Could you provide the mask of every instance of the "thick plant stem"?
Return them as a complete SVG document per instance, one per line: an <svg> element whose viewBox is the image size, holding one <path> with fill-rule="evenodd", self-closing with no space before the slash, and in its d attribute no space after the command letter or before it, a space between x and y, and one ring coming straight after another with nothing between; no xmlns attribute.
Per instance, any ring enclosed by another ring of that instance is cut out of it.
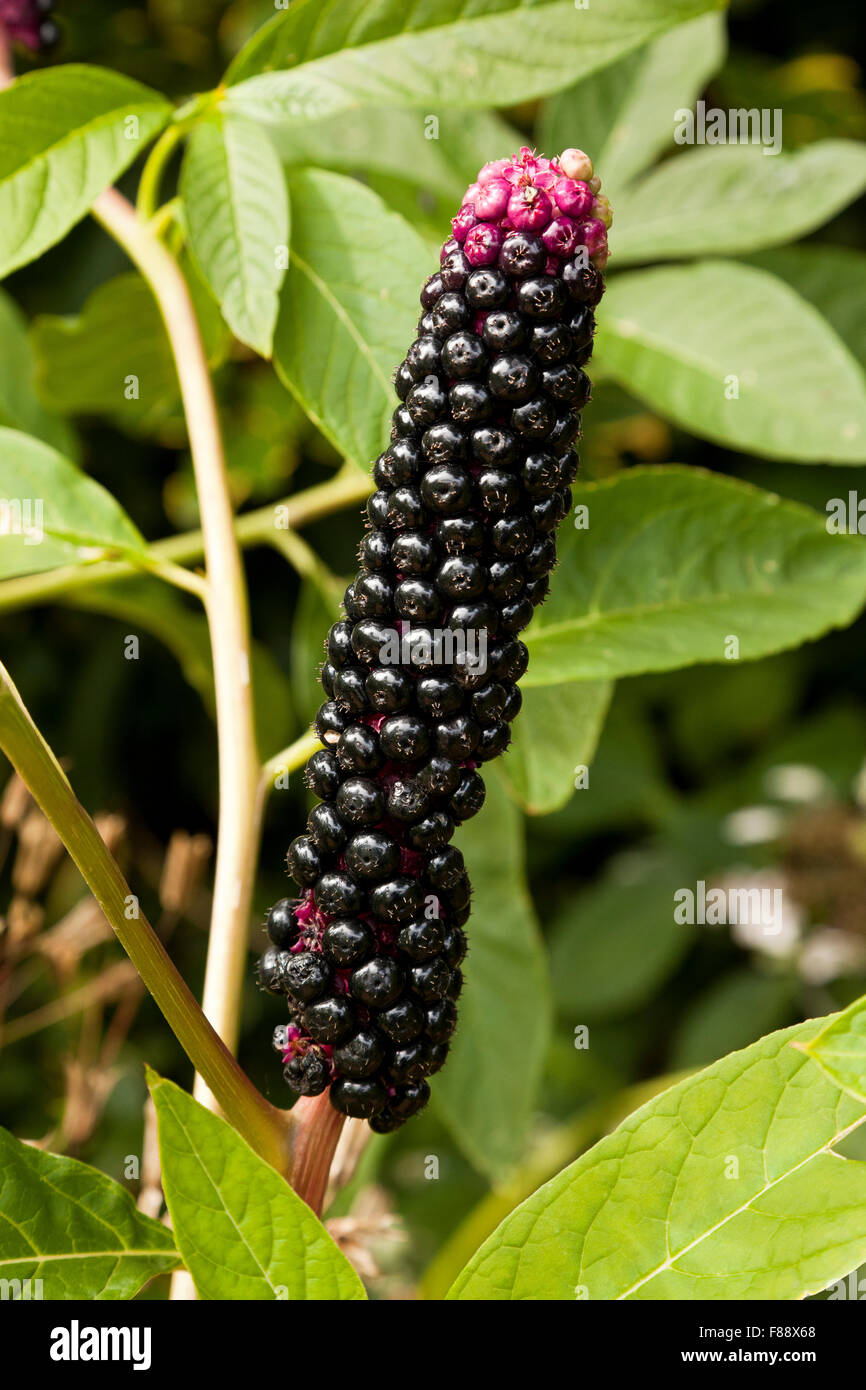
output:
<svg viewBox="0 0 866 1390"><path fill-rule="evenodd" d="M155 296L167 330L179 378L200 507L208 586L207 611L213 656L217 716L220 795L215 883L203 1004L205 1013L230 1050L235 1051L239 1030L240 1001L258 843L258 765L251 699L248 613L245 581L235 532L219 420L200 331L184 276L170 254L122 196L110 189L96 200L93 214L136 264ZM202 1079L196 1077L196 1097L211 1106L214 1100Z"/></svg>
<svg viewBox="0 0 866 1390"><path fill-rule="evenodd" d="M302 1097L290 1112L298 1124L293 1143L292 1160L292 1185L297 1194L308 1204L317 1215L321 1214L331 1166L345 1119L330 1103L329 1096L326 1092L314 1098Z"/></svg>
<svg viewBox="0 0 866 1390"><path fill-rule="evenodd" d="M60 764L32 720L6 670L0 664L0 746L29 789L43 812L56 830L118 938L182 1047L214 1094L224 1114L264 1159L284 1174L288 1163L290 1130L295 1123L290 1114L272 1107L248 1080L221 1039L216 1034L139 907L130 888L87 812L82 808Z"/></svg>

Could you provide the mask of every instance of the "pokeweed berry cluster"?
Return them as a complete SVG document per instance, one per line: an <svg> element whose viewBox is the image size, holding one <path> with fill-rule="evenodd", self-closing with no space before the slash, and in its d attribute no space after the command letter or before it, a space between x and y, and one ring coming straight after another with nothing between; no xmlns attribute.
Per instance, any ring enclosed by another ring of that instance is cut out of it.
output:
<svg viewBox="0 0 866 1390"><path fill-rule="evenodd" d="M551 161L523 148L518 156L486 165L467 191L435 272L422 288L418 334L394 378L398 398L389 446L375 462L358 573L344 594L344 616L330 628L321 678L326 698L314 723L323 747L311 756L304 776L318 801L287 855L288 868L303 896L278 902L267 917L271 945L258 964L262 987L288 996L290 1020L273 1035L288 1085L300 1095L315 1096L329 1087L331 1104L346 1115L367 1118L375 1132L391 1132L426 1104L429 1076L443 1067L456 1024L471 889L461 851L450 843L457 826L480 811L486 794L478 766L504 752L522 699L517 683L527 668L528 650L518 636L546 595L556 558L555 529L569 510L578 460L572 449L590 384L583 368L593 349L594 307L602 296L610 211L587 155L574 149Z"/></svg>
<svg viewBox="0 0 866 1390"><path fill-rule="evenodd" d="M25 46L33 52L46 52L55 46L60 36L59 28L50 16L54 8L54 0L0 0L0 21L11 39Z"/></svg>

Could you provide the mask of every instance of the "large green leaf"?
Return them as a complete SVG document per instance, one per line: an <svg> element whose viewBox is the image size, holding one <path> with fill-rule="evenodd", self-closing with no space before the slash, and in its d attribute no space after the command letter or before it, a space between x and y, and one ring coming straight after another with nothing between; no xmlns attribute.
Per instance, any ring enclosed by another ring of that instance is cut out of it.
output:
<svg viewBox="0 0 866 1390"><path fill-rule="evenodd" d="M616 264L675 259L688 256L737 254L762 247L778 245L816 229L866 190L866 148L853 141L827 141L818 142L793 153L767 157L760 145L723 145L694 149L669 160L617 199L615 247Z"/></svg>
<svg viewBox="0 0 866 1390"><path fill-rule="evenodd" d="M788 461L858 463L866 460L866 390L863 375L842 342L812 306L775 277L748 265L712 260L685 266L638 271L612 278L601 312L597 342L599 365L635 395L694 434L740 449ZM808 361L802 352L808 342Z"/></svg>
<svg viewBox="0 0 866 1390"><path fill-rule="evenodd" d="M647 1001L675 968L694 941L694 929L674 921L674 890L684 876L670 860L631 866L631 873L612 873L596 884L565 898L552 919L550 931L550 964L555 1000L560 1013L572 1026L622 1013Z"/></svg>
<svg viewBox="0 0 866 1390"><path fill-rule="evenodd" d="M754 253L747 258L750 263L781 278L818 310L835 331L862 368L866 370L866 254L843 246L810 244L805 246L785 247Z"/></svg>
<svg viewBox="0 0 866 1390"><path fill-rule="evenodd" d="M520 715L512 726L512 742L501 768L512 794L527 812L534 815L544 815L564 805L573 793L578 769L591 763L614 688L610 682L569 682L525 689Z"/></svg>
<svg viewBox="0 0 866 1390"><path fill-rule="evenodd" d="M574 491L575 504L588 507L589 529L565 529L551 595L527 630L530 664L523 685L534 686L565 680L593 680L731 659L751 659L790 647L854 619L866 599L866 545L859 536L828 535L824 518L809 509L737 481L692 468L659 466L632 469L598 483L579 484ZM738 654L726 644L731 636L738 639Z"/></svg>
<svg viewBox="0 0 866 1390"><path fill-rule="evenodd" d="M409 346L413 324L420 311L418 296L425 274L432 270L424 241L397 215L388 211L377 196L351 179L325 171L302 171L291 176L290 191L294 213L290 268L283 287L273 352L277 371L315 424L339 450L366 470L370 459L380 452L388 433L388 419L397 403L390 376Z"/></svg>
<svg viewBox="0 0 866 1390"><path fill-rule="evenodd" d="M430 197L434 194L448 201L451 217L481 166L497 152L511 153L519 148L523 136L493 112L448 110L436 113L436 128L429 124L424 114L409 109L369 107L342 113L317 123L285 129L278 126L271 131L273 143L287 166L311 165L343 172L389 176L407 181Z"/></svg>
<svg viewBox="0 0 866 1390"><path fill-rule="evenodd" d="M682 1082L640 1108L617 1129L516 1209L478 1251L451 1289L450 1298L480 1300L617 1300L791 1300L819 1291L866 1259L866 1165L836 1156L832 1147L866 1117L866 1103L848 1097L791 1044L810 1041L821 1025L814 1020L771 1035Z"/></svg>
<svg viewBox="0 0 866 1390"><path fill-rule="evenodd" d="M866 998L858 998L844 1011L829 1020L804 1048L810 1058L817 1062L828 1077L844 1091L858 1100L866 1100Z"/></svg>
<svg viewBox="0 0 866 1390"><path fill-rule="evenodd" d="M691 107L725 57L725 24L722 16L712 12L678 26L645 47L551 98L545 105L539 128L539 142L546 151L556 152L574 144L589 151L603 183L603 190L616 200L620 189L674 142L673 110ZM619 202L615 200L617 235L619 231Z"/></svg>
<svg viewBox="0 0 866 1390"><path fill-rule="evenodd" d="M192 256L219 303L227 323L238 338L266 357L271 353L280 287L284 278L289 234L289 205L279 156L266 135L253 123L234 115L203 122L192 133L183 162L180 187Z"/></svg>
<svg viewBox="0 0 866 1390"><path fill-rule="evenodd" d="M0 555L0 579L45 570L88 558L86 552L95 548L142 549L145 544L139 532L114 498L100 485L80 472L75 466L48 445L16 431L0 428L0 449L4 496L0 510L0 534L4 535Z"/></svg>
<svg viewBox="0 0 866 1390"><path fill-rule="evenodd" d="M414 106L424 108L503 106L554 91L612 62L672 26L721 5L714 0L610 0L577 9L571 0L452 0L443 5L408 7L400 0L303 0L265 26L238 56L229 71L226 104L266 121L302 123L365 104Z"/></svg>
<svg viewBox="0 0 866 1390"><path fill-rule="evenodd" d="M25 74L0 94L0 277L39 256L83 217L96 197L130 164L168 119L172 108L163 96L124 76L101 68L70 64Z"/></svg>
<svg viewBox="0 0 866 1390"><path fill-rule="evenodd" d="M25 321L17 306L10 297L0 290L0 424L33 435L65 453L70 453L72 446L71 431L64 421L44 406L38 398L34 384L35 366Z"/></svg>
<svg viewBox="0 0 866 1390"><path fill-rule="evenodd" d="M162 1224L138 1212L130 1193L98 1170L70 1158L55 1155L22 1143L0 1128L0 1280L42 1281L42 1296L47 1300L130 1300L150 1278L178 1267L181 1261L170 1233Z"/></svg>
<svg viewBox="0 0 866 1390"><path fill-rule="evenodd" d="M316 1216L271 1166L258 1157L236 1130L175 1085L148 1071L148 1083L156 1107L163 1186L177 1242L200 1297L209 1300L263 1300L346 1301L366 1298L360 1279Z"/></svg>
<svg viewBox="0 0 866 1390"><path fill-rule="evenodd" d="M483 811L460 830L459 841L473 885L473 909L470 932L470 952L464 967L466 983L460 1002L459 1023L446 1069L433 1080L434 1101L466 1154L480 1170L500 1180L522 1158L529 1136L550 1026L550 1000L544 951L526 882L525 851L520 814L504 793L496 774L488 779L487 799Z"/></svg>
<svg viewBox="0 0 866 1390"><path fill-rule="evenodd" d="M31 341L36 360L37 388L43 399L68 415L105 415L119 428L131 434L156 433L178 446L183 442L185 432L175 365L165 327L152 292L142 278L134 273L123 273L98 286L75 316L41 315L32 322ZM214 365L220 361L229 337L214 300L189 262L185 268L209 362Z"/></svg>

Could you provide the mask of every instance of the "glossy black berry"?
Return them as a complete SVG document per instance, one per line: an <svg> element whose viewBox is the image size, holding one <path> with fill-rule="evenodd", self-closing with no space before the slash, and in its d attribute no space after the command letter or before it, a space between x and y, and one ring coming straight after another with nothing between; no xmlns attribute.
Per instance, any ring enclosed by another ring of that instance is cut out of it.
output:
<svg viewBox="0 0 866 1390"><path fill-rule="evenodd" d="M268 913L266 925L268 936L272 944L282 950L286 950L293 945L299 935L299 927L296 916L297 901L285 898L272 905Z"/></svg>
<svg viewBox="0 0 866 1390"><path fill-rule="evenodd" d="M417 706L424 714L437 719L455 713L463 705L463 693L457 682L443 674L434 673L420 678L416 684L415 694Z"/></svg>
<svg viewBox="0 0 866 1390"><path fill-rule="evenodd" d="M315 846L322 854L333 854L339 851L346 842L347 830L337 812L335 805L330 802L321 802L313 808L308 818L307 833Z"/></svg>
<svg viewBox="0 0 866 1390"><path fill-rule="evenodd" d="M352 1002L342 995L328 995L308 1005L301 1015L300 1021L305 1031L317 1042L325 1044L335 1044L347 1036L356 1025L357 1015Z"/></svg>
<svg viewBox="0 0 866 1390"><path fill-rule="evenodd" d="M417 915L423 904L422 888L417 880L406 875L398 876L371 889L369 895L369 905L372 912L386 923L399 923L407 921Z"/></svg>
<svg viewBox="0 0 866 1390"><path fill-rule="evenodd" d="M363 907L363 893L357 882L346 871L336 870L322 875L315 884L315 893L316 905L321 911L330 916L351 916L357 914Z"/></svg>
<svg viewBox="0 0 866 1390"><path fill-rule="evenodd" d="M547 260L547 249L539 236L527 231L516 231L508 234L503 243L499 257L499 266L511 277L523 277L538 273L544 268Z"/></svg>
<svg viewBox="0 0 866 1390"><path fill-rule="evenodd" d="M486 788L483 780L478 773L473 770L468 770L462 774L460 781L452 795L449 804L449 808L455 819L462 822L471 818L481 810L486 796Z"/></svg>
<svg viewBox="0 0 866 1390"><path fill-rule="evenodd" d="M448 399L444 390L435 376L430 376L413 386L406 400L406 408L413 427L428 427L448 412Z"/></svg>
<svg viewBox="0 0 866 1390"><path fill-rule="evenodd" d="M530 348L535 359L544 365L548 365L567 360L576 344L568 326L561 322L541 322L535 324L532 330L530 341Z"/></svg>
<svg viewBox="0 0 866 1390"><path fill-rule="evenodd" d="M412 696L412 688L411 683L403 671L393 666L375 666L367 675L365 683L366 696L371 708L378 713L394 713L409 706Z"/></svg>
<svg viewBox="0 0 866 1390"><path fill-rule="evenodd" d="M407 836L410 847L419 852L428 853L441 848L448 843L454 830L454 822L446 812L437 809L410 827Z"/></svg>
<svg viewBox="0 0 866 1390"><path fill-rule="evenodd" d="M421 443L427 465L444 464L458 464L464 460L468 452L466 438L460 427L451 421L442 421L432 426L424 432Z"/></svg>
<svg viewBox="0 0 866 1390"><path fill-rule="evenodd" d="M483 549L485 538L485 531L483 522L479 517L470 515L445 517L437 526L437 539L443 550L450 554L477 553Z"/></svg>
<svg viewBox="0 0 866 1390"><path fill-rule="evenodd" d="M463 294L449 290L440 297L431 312L434 332L444 338L467 326L470 318L470 307Z"/></svg>
<svg viewBox="0 0 866 1390"><path fill-rule="evenodd" d="M333 696L338 708L346 715L356 715L366 712L369 706L366 690L366 667L347 667L336 673L333 683Z"/></svg>
<svg viewBox="0 0 866 1390"><path fill-rule="evenodd" d="M415 1041L394 1050L388 1060L387 1071L389 1080L402 1084L420 1081L425 1074L426 1066L427 1050L423 1042Z"/></svg>
<svg viewBox="0 0 866 1390"><path fill-rule="evenodd" d="M456 382L449 390L448 397L452 419L461 424L475 424L488 418L492 410L493 402L488 388L480 382L465 380Z"/></svg>
<svg viewBox="0 0 866 1390"><path fill-rule="evenodd" d="M411 346L406 358L406 365L413 382L423 381L426 377L437 375L440 369L440 352L441 344L439 339L432 334L419 337Z"/></svg>
<svg viewBox="0 0 866 1390"><path fill-rule="evenodd" d="M465 293L468 303L475 309L491 309L506 304L510 291L509 282L501 270L494 267L485 267L474 270L466 280Z"/></svg>
<svg viewBox="0 0 866 1390"><path fill-rule="evenodd" d="M388 957L378 956L353 970L350 982L350 988L353 996L361 1003L367 1007L385 1010L398 999L404 984L404 974L395 961Z"/></svg>
<svg viewBox="0 0 866 1390"><path fill-rule="evenodd" d="M331 799L336 793L341 781L340 771L334 754L322 748L312 755L305 769L305 781L308 788L320 799Z"/></svg>
<svg viewBox="0 0 866 1390"><path fill-rule="evenodd" d="M346 868L353 877L362 883L368 883L380 881L394 874L400 866L400 851L393 839L385 832L371 829L362 831L352 837L346 846L344 857Z"/></svg>
<svg viewBox="0 0 866 1390"><path fill-rule="evenodd" d="M421 498L430 511L442 516L453 516L467 508L472 498L472 480L470 474L458 464L444 463L428 469L421 482Z"/></svg>
<svg viewBox="0 0 866 1390"><path fill-rule="evenodd" d="M538 375L536 369L529 357L517 354L504 354L493 362L488 375L488 383L491 393L499 400L511 405L518 405L530 399L538 386Z"/></svg>
<svg viewBox="0 0 866 1390"><path fill-rule="evenodd" d="M358 1079L370 1076L378 1070L384 1058L385 1048L381 1035L374 1029L365 1026L334 1049L333 1062L338 1072L344 1076L354 1079Z"/></svg>
<svg viewBox="0 0 866 1390"><path fill-rule="evenodd" d="M527 326L523 317L518 313L508 310L498 310L487 315L482 328L482 336L486 344L496 352L511 352L523 345L527 337Z"/></svg>
<svg viewBox="0 0 866 1390"><path fill-rule="evenodd" d="M471 447L474 458L490 466L512 468L517 461L518 457L519 442L514 432L499 426L483 426L473 431L471 437Z"/></svg>
<svg viewBox="0 0 866 1390"><path fill-rule="evenodd" d="M488 356L483 344L475 333L463 330L452 334L447 338L442 348L441 357L442 367L448 377L459 379L470 378L480 375L486 368Z"/></svg>
<svg viewBox="0 0 866 1390"><path fill-rule="evenodd" d="M322 865L321 856L311 840L306 836L299 836L291 843L287 852L287 868L292 878L301 886L308 887L315 883L321 871Z"/></svg>
<svg viewBox="0 0 866 1390"><path fill-rule="evenodd" d="M463 774L458 762L448 756L436 755L425 764L418 774L418 781L426 790L430 796L443 798L452 796L459 785Z"/></svg>
<svg viewBox="0 0 866 1390"><path fill-rule="evenodd" d="M402 927L397 938L397 943L401 951L413 962L422 962L437 956L443 949L445 942L445 932L441 921L437 918L420 917Z"/></svg>
<svg viewBox="0 0 866 1390"><path fill-rule="evenodd" d="M422 1032L424 1025L424 1017L417 1003L407 998L403 998L386 1010L374 1015L376 1026L394 1044L403 1045L418 1037Z"/></svg>
<svg viewBox="0 0 866 1390"><path fill-rule="evenodd" d="M567 294L562 282L559 278L547 275L524 279L517 289L517 303L519 311L531 320L548 322L559 318L565 305Z"/></svg>
<svg viewBox="0 0 866 1390"><path fill-rule="evenodd" d="M428 278L421 292L420 298L422 306L430 310L435 304L440 296L443 292L444 288L440 271L437 272Z"/></svg>
<svg viewBox="0 0 866 1390"><path fill-rule="evenodd" d="M452 1037L457 1025L457 1011L454 1002L447 998L441 998L427 1005L425 1009L425 1034L435 1043L446 1042Z"/></svg>
<svg viewBox="0 0 866 1390"><path fill-rule="evenodd" d="M265 951L259 960L257 968L258 981L261 988L272 994L280 994L286 992L284 976L284 968L290 956L288 952L273 945Z"/></svg>
<svg viewBox="0 0 866 1390"><path fill-rule="evenodd" d="M332 1084L329 1094L332 1105L340 1112L352 1118L370 1119L383 1109L388 1098L383 1084L375 1078L369 1078L357 1080L341 1076Z"/></svg>
<svg viewBox="0 0 866 1390"><path fill-rule="evenodd" d="M542 440L550 434L555 418L555 408L545 396L534 396L511 411L511 426L522 435L531 440Z"/></svg>
<svg viewBox="0 0 866 1390"><path fill-rule="evenodd" d="M375 938L371 927L361 919L349 917L338 917L331 920L322 935L322 952L337 968L344 968L360 964L371 955L375 947Z"/></svg>
<svg viewBox="0 0 866 1390"><path fill-rule="evenodd" d="M343 732L336 750L338 764L343 771L349 773L373 773L380 767L383 760L378 738L374 732L364 724L353 724Z"/></svg>
<svg viewBox="0 0 866 1390"><path fill-rule="evenodd" d="M406 574L425 574L434 566L437 556L436 547L429 535L415 531L405 531L394 539L391 548L391 561L397 571Z"/></svg>

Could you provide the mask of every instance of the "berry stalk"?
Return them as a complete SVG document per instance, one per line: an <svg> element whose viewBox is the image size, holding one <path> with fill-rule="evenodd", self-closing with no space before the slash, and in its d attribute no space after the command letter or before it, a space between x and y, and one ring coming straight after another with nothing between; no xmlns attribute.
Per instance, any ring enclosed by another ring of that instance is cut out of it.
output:
<svg viewBox="0 0 866 1390"><path fill-rule="evenodd" d="M302 896L278 902L267 916L270 946L257 966L261 987L288 999L289 1020L273 1034L287 1084L302 1098L325 1095L339 1114L367 1119L375 1132L392 1132L428 1102L430 1077L444 1065L456 1024L472 889L454 834L485 802L481 765L505 752L522 702L518 682L527 669L528 651L519 636L546 595L556 558L555 529L570 510L581 412L591 393L584 367L592 352L595 307L602 296L610 210L588 156L573 148L550 160L523 147L517 156L485 165L463 199L435 272L423 286L417 336L394 377L397 398L390 444L375 462L358 572L344 595L344 615L329 631L321 677L325 698L314 723L322 747L307 762L306 783L318 800L286 860Z"/></svg>

